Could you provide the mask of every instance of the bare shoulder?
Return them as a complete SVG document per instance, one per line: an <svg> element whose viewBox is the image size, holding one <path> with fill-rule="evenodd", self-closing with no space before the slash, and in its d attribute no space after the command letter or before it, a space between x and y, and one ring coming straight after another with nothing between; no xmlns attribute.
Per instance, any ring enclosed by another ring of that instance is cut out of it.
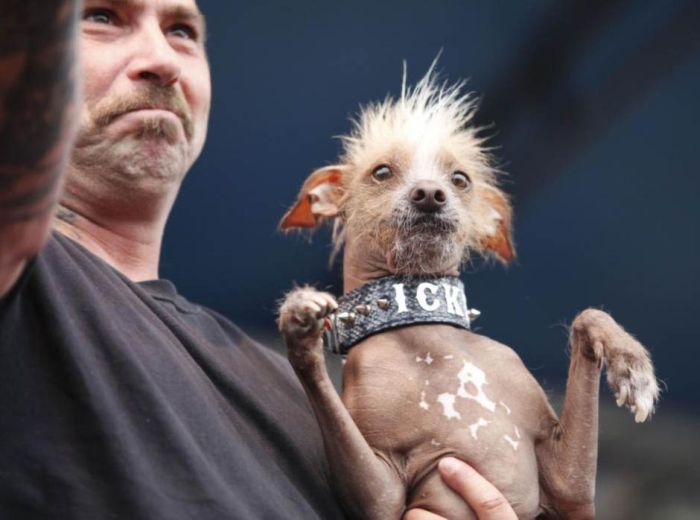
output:
<svg viewBox="0 0 700 520"><path fill-rule="evenodd" d="M500 374L507 379L511 379L514 384L516 382L525 388L529 388L539 393L543 392L540 386L518 353L512 348L498 341L482 335L469 332L467 342L469 346L469 352L483 361L485 365L489 366L494 374Z"/></svg>
<svg viewBox="0 0 700 520"><path fill-rule="evenodd" d="M526 368L521 358L514 349L498 341L483 335L472 332L465 332L465 341L471 350L475 350L483 352L489 356L500 362L516 365Z"/></svg>
<svg viewBox="0 0 700 520"><path fill-rule="evenodd" d="M405 348L399 337L392 331L374 335L369 337L358 344L349 351L346 360L346 369L369 367L396 366L397 362L405 352Z"/></svg>
<svg viewBox="0 0 700 520"><path fill-rule="evenodd" d="M468 333L469 350L483 360L483 364L490 368L489 372L495 383L503 387L516 389L528 404L528 408L532 412L532 416L541 418L540 430L543 435L547 434L557 421L557 416L549 401L545 391L533 375L517 352L512 348L502 343L482 335L472 333Z"/></svg>

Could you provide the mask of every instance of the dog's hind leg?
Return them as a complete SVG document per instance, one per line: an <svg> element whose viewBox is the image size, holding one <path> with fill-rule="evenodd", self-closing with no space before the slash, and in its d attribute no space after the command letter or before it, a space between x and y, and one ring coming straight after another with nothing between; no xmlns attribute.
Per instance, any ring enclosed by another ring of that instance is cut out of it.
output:
<svg viewBox="0 0 700 520"><path fill-rule="evenodd" d="M375 453L366 441L339 397L327 372L323 355L322 332L324 318L337 307L333 297L306 287L290 292L280 308L279 325L288 347L288 357L306 392L320 427L330 468L333 486L347 512L354 518L372 520L392 520L401 518L405 507L405 487L396 468L389 461Z"/></svg>
<svg viewBox="0 0 700 520"><path fill-rule="evenodd" d="M607 380L616 396L618 405L627 405L635 415L635 419L640 422L651 416L659 391L653 368L647 350L602 310L588 309L577 316L571 327L571 360L561 420L552 431L552 435L537 446L544 508L553 518L586 519L594 517L594 496L597 459L599 379L603 366L607 366Z"/></svg>

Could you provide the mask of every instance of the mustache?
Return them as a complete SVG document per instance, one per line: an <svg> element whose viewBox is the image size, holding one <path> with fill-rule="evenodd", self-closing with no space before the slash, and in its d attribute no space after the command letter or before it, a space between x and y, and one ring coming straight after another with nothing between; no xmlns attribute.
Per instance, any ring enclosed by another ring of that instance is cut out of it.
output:
<svg viewBox="0 0 700 520"><path fill-rule="evenodd" d="M106 99L96 105L93 114L94 122L99 126L106 126L119 116L132 111L144 109L158 109L170 111L177 115L182 122L186 138L191 139L193 132L193 127L191 111L182 94L172 87L158 87L152 86L126 94L123 94Z"/></svg>

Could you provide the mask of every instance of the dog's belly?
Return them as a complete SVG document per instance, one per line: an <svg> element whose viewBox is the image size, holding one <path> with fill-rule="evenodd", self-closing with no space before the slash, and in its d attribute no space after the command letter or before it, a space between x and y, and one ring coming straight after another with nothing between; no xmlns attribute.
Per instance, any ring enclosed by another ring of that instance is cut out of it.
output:
<svg viewBox="0 0 700 520"><path fill-rule="evenodd" d="M444 456L453 455L469 463L503 492L520 518L535 518L539 507L539 487L534 444L542 435L543 416L542 391L511 350L491 342L471 341L479 337L449 326L431 325L402 329L370 338L351 351L345 370L343 400L369 444L391 462L407 484L407 507L421 507L450 518L473 518L473 513L442 481L436 471L437 462Z"/></svg>

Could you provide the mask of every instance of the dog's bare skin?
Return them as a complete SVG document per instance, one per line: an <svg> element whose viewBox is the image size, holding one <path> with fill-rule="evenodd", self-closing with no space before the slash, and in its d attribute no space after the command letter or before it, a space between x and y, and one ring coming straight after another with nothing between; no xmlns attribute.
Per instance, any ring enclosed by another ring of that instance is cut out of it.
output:
<svg viewBox="0 0 700 520"><path fill-rule="evenodd" d="M443 324L416 325L369 336L350 350L344 370L342 397L337 394L326 370L321 336L325 318L337 308L333 296L305 287L290 292L280 309L279 325L288 347L288 356L307 393L321 428L335 488L349 513L363 519L399 519L408 510L419 508L449 519L477 518L464 501L444 484L436 468L440 459L448 455L460 458L478 470L506 496L519 518L593 518L597 451L598 387L603 365L619 405L627 405L641 422L651 415L659 391L647 351L604 311L585 309L571 325L571 364L561 419L556 416L543 391L512 349L481 335ZM417 275L456 275L468 251L487 252L508 263L514 256L510 232L510 205L497 187L479 140L465 125L472 113L454 89L436 88L429 74L412 92L403 92L400 100L365 110L355 133L346 139L346 154L339 165L319 169L306 182L296 206L285 216L282 227L314 227L322 218L337 217L343 226L345 293L371 280L394 274Z"/></svg>

